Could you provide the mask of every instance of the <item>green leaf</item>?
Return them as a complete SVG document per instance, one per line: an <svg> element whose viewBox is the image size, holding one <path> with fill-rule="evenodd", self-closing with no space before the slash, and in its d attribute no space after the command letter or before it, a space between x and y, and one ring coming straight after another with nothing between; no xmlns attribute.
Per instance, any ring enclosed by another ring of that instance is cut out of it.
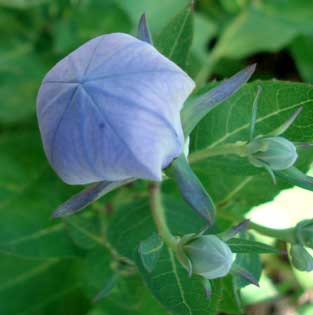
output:
<svg viewBox="0 0 313 315"><path fill-rule="evenodd" d="M155 268L151 273L147 272L142 264L138 254L137 247L141 240L148 238L155 229L147 201L141 200L121 208L116 214L115 218L110 226L108 236L110 242L120 254L136 261L145 281L155 297L162 303L166 309L174 314L184 315L185 314L215 314L221 295L221 285L219 281L213 281L213 295L210 300L206 299L205 294L200 281L196 277L191 279L188 277L188 273L177 261L173 252L167 248L163 247L158 263ZM190 210L182 201L171 198L165 195L164 200L168 222L172 232L177 235L192 233L199 231L203 224L201 219Z"/></svg>
<svg viewBox="0 0 313 315"><path fill-rule="evenodd" d="M104 284L100 291L95 297L94 300L96 302L105 298L113 291L117 284L118 278L118 277L117 273L112 273L108 279L106 279Z"/></svg>
<svg viewBox="0 0 313 315"><path fill-rule="evenodd" d="M292 43L290 47L290 49L298 70L303 80L310 83L313 83L313 62L312 58L313 52L313 40L312 36L300 36L295 39Z"/></svg>
<svg viewBox="0 0 313 315"><path fill-rule="evenodd" d="M3 43L0 49L0 56L1 60L0 69L0 97L3 101L0 108L0 123L5 124L13 124L25 119L33 116L35 112L36 95L42 78L47 68L34 50L31 42L18 42L5 46Z"/></svg>
<svg viewBox="0 0 313 315"><path fill-rule="evenodd" d="M75 260L65 260L53 259L37 261L21 259L14 256L1 254L0 257L0 270L1 268L0 279L1 283L0 290L0 313L8 315L60 314L61 315L72 314L82 315L86 314L89 306L87 300L83 295L80 288L80 281L78 277L79 263Z"/></svg>
<svg viewBox="0 0 313 315"><path fill-rule="evenodd" d="M83 215L67 217L64 220L66 232L76 246L84 250L89 250L93 249L98 246L105 247L105 242L102 225L103 218L99 214L97 210L92 212L87 212Z"/></svg>
<svg viewBox="0 0 313 315"><path fill-rule="evenodd" d="M213 225L215 216L215 207L213 202L211 198L195 174L192 170L184 154L175 159L172 163L170 167L167 171L169 175L173 177L182 195L185 200L199 216L201 216L209 225Z"/></svg>
<svg viewBox="0 0 313 315"><path fill-rule="evenodd" d="M223 58L240 59L257 52L275 52L280 50L288 45L298 36L302 34L312 34L313 5L311 1L303 0L298 1L271 0L257 3L249 3L232 21L228 23L212 53L212 58L216 60Z"/></svg>
<svg viewBox="0 0 313 315"><path fill-rule="evenodd" d="M11 8L26 9L34 6L38 6L48 2L48 0L0 0L0 6L3 6Z"/></svg>
<svg viewBox="0 0 313 315"><path fill-rule="evenodd" d="M313 140L312 122L313 112L313 89L311 85L306 84L275 81L258 81L244 85L237 93L214 109L203 119L193 133L191 140L191 153L206 148L214 148L224 144L248 140L253 101L257 92L257 86L261 85L263 93L260 97L256 124L255 135L266 134L287 120L294 111L301 106L303 110L295 122L284 135L288 140L309 142ZM272 200L281 190L291 186L281 181L274 186L269 175L259 168L253 167L246 159L228 155L222 156L212 157L198 163L192 164L193 169L217 205L218 212L222 217L224 210L240 214L249 210L254 206ZM297 167L301 170L307 170L313 159L312 150L308 149L300 152Z"/></svg>
<svg viewBox="0 0 313 315"><path fill-rule="evenodd" d="M236 257L235 264L252 275L255 280L258 281L260 280L262 270L262 266L261 261L259 255L255 254L238 254ZM238 288L242 288L252 283L248 280L238 275L237 277L237 274L234 278L235 282L235 286Z"/></svg>
<svg viewBox="0 0 313 315"><path fill-rule="evenodd" d="M217 309L222 291L221 280L215 280L211 281L212 289L212 293L211 298L207 299L202 285L200 279L196 278L189 278L189 277L185 269L183 269L176 259L174 253L169 249L165 247L160 258L160 262L154 271L149 274L139 262L139 268L148 286L157 299L161 301L169 312L180 315L201 314L216 315ZM168 283L167 290L164 290L165 283ZM163 291L158 288L163 287ZM198 298L195 300L195 295Z"/></svg>
<svg viewBox="0 0 313 315"><path fill-rule="evenodd" d="M164 0L157 0L159 1L151 0L140 1L136 0L114 0L119 6L127 12L131 20L133 25L137 25L139 19L144 12L145 12L149 20L149 24L153 32L159 33L163 28L175 15L184 6L191 2L188 0L170 0L172 1Z"/></svg>
<svg viewBox="0 0 313 315"><path fill-rule="evenodd" d="M95 37L106 33L121 32L125 32L129 31L130 25L130 21L126 13L119 7L110 1L89 1L76 6L72 6L68 14L61 19L57 20L54 26L54 30L53 34L55 38L55 51L64 53L74 49L85 42Z"/></svg>
<svg viewBox="0 0 313 315"><path fill-rule="evenodd" d="M63 222L50 219L51 210L63 199L67 197L72 190L60 182L55 174L50 171L40 145L40 139L38 133L24 131L22 132L18 131L13 133L2 134L0 145L0 150L2 153L0 157L0 195L1 199L0 206L2 226L0 230L0 250L19 256L24 256L38 258L74 257L80 254L79 250L67 235Z"/></svg>
<svg viewBox="0 0 313 315"><path fill-rule="evenodd" d="M165 313L163 309L152 296L144 284L141 277L137 274L129 273L125 277L122 271L121 267L125 267L118 263L119 262L100 246L99 246L88 252L82 264L81 272L82 286L91 301L95 301L95 297L99 296L99 292L103 292L104 287L112 288L111 292L105 291L108 295L96 303L87 315L118 315L126 313L130 315L137 315L148 314L157 315ZM112 281L112 278L116 278L116 281ZM115 285L113 287L109 285L110 283Z"/></svg>
<svg viewBox="0 0 313 315"><path fill-rule="evenodd" d="M159 304L153 297L144 284L141 278L137 275L132 275L125 278L121 278L117 285L108 297L96 303L94 308L88 312L88 315L118 315L122 314L133 315L141 315L145 314L154 315L166 314L165 310Z"/></svg>
<svg viewBox="0 0 313 315"><path fill-rule="evenodd" d="M156 265L160 256L160 253L162 249L163 245L163 240L155 233L154 233L147 239L140 242L138 252L139 250L139 255L141 259L142 264L144 267L148 272L152 272Z"/></svg>
<svg viewBox="0 0 313 315"><path fill-rule="evenodd" d="M253 253L255 254L270 253L276 254L280 252L275 248L269 245L261 243L256 241L238 238L233 238L226 242L230 247L233 253Z"/></svg>
<svg viewBox="0 0 313 315"><path fill-rule="evenodd" d="M224 313L237 314L242 314L243 312L241 304L240 296L239 295L239 291L235 286L234 282L234 278L230 275L228 275L228 276L222 279L223 285L223 293L224 293L219 307L219 311Z"/></svg>
<svg viewBox="0 0 313 315"><path fill-rule="evenodd" d="M277 51L291 42L298 33L296 28L287 21L280 18L279 14L274 15L264 7L251 5L232 20L222 34L215 48L212 53L215 59L228 58L234 58L239 59L260 51Z"/></svg>
<svg viewBox="0 0 313 315"><path fill-rule="evenodd" d="M160 52L164 55L170 59L183 69L185 69L187 60L191 46L192 42L193 32L193 9L192 4L189 4L171 20L169 24L167 25L156 39L155 41L155 45Z"/></svg>

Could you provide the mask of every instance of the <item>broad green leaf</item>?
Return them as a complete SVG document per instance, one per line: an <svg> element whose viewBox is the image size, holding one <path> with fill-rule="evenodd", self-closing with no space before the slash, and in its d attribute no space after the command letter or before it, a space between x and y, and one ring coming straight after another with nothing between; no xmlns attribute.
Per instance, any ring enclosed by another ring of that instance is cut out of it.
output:
<svg viewBox="0 0 313 315"><path fill-rule="evenodd" d="M36 258L42 258L71 257L79 255L78 249L67 235L62 221L50 219L51 211L62 199L66 198L73 189L70 189L60 182L55 174L51 172L43 155L38 134L34 132L28 132L24 129L22 132L8 133L2 135L0 142L0 193L1 199L0 204L1 218L0 241L0 250L19 256L24 256Z"/></svg>
<svg viewBox="0 0 313 315"><path fill-rule="evenodd" d="M33 116L35 112L36 95L42 78L47 68L42 61L39 56L34 50L31 43L25 42L23 43L18 43L6 46L7 47L0 47L0 56L1 60L0 67L0 97L1 101L0 110L0 124L12 124Z"/></svg>
<svg viewBox="0 0 313 315"><path fill-rule="evenodd" d="M136 0L114 0L118 5L127 12L134 26L137 26L139 20L142 14L145 12L149 21L149 25L153 33L159 33L162 29L173 17L180 10L191 1L189 0L170 0L172 1L164 0L157 0L159 1L151 0L140 1Z"/></svg>
<svg viewBox="0 0 313 315"><path fill-rule="evenodd" d="M81 271L81 277L83 288L90 300L94 300L97 295L103 288L106 284L108 279L117 273L112 269L112 258L109 252L101 246L97 245L91 250L87 252L82 262Z"/></svg>
<svg viewBox="0 0 313 315"><path fill-rule="evenodd" d="M55 51L63 53L67 53L71 50L75 49L80 45L89 40L95 37L106 33L121 32L128 32L130 28L130 21L124 10L114 4L110 1L88 1L72 7L68 14L62 19L58 19L54 27L55 45Z"/></svg>
<svg viewBox="0 0 313 315"><path fill-rule="evenodd" d="M110 295L102 300L95 304L94 308L88 312L88 315L119 315L123 314L132 315L155 315L166 314L166 311L160 305L153 297L144 284L141 278L137 275L132 275L124 278L120 278L118 285L114 289Z"/></svg>
<svg viewBox="0 0 313 315"><path fill-rule="evenodd" d="M67 234L72 240L75 245L82 249L86 250L90 250L96 247L101 246L103 249L105 246L105 239L104 232L102 227L104 223L102 217L96 210L88 212L82 215L67 217L64 219L65 227Z"/></svg>
<svg viewBox="0 0 313 315"><path fill-rule="evenodd" d="M195 277L191 279L185 269L183 269L176 259L174 254L169 248L164 248L161 255L159 263L153 272L149 274L138 261L139 268L148 286L155 296L166 308L170 313L182 315L201 314L216 315L217 309L222 292L222 286L220 280L211 281L212 287L212 293L211 298L207 299L203 288L199 279ZM164 287L167 283L167 291ZM163 290L158 289L162 286Z"/></svg>
<svg viewBox="0 0 313 315"><path fill-rule="evenodd" d="M90 301L95 301L96 296L98 298L100 293L103 293L104 288L110 286L110 279L115 278L114 285L111 289L107 296L95 303L93 308L88 313L88 315L118 315L126 313L130 315L138 315L147 314L156 315L163 314L164 311L145 286L141 278L134 272L126 274L125 266L119 265L115 258L110 255L108 251L104 250L100 245L88 252L83 262L81 270L82 282L82 287L89 297Z"/></svg>
<svg viewBox="0 0 313 315"><path fill-rule="evenodd" d="M238 238L233 238L226 242L230 247L233 253L250 253L257 254L268 253L272 253L276 254L280 252L275 248L269 245L258 242L251 240L244 239Z"/></svg>
<svg viewBox="0 0 313 315"><path fill-rule="evenodd" d="M148 203L143 200L134 204L130 204L119 210L109 229L109 240L119 253L126 256L131 259L135 260L141 271L148 286L154 295L166 309L175 314L183 315L186 314L215 314L221 293L221 286L219 281L213 283L213 297L209 300L206 299L201 283L196 277L190 279L187 272L179 263L176 259L174 253L166 247L163 247L159 261L154 270L150 273L146 271L142 264L137 252L137 248L140 241L148 238L155 229L149 209ZM195 232L199 231L203 224L201 220L181 201L165 196L164 200L167 213L168 222L172 232L177 235Z"/></svg>
<svg viewBox="0 0 313 315"><path fill-rule="evenodd" d="M153 233L149 238L140 242L138 250L142 265L148 272L152 272L156 265L159 259L160 255L163 245L163 241L160 237L160 236L155 233Z"/></svg>
<svg viewBox="0 0 313 315"><path fill-rule="evenodd" d="M65 260L53 259L37 261L27 260L8 255L0 254L0 278L1 282L0 291L0 313L7 315L31 315L48 314L46 315L58 314L63 315L70 314L85 315L89 307L88 302L81 292L80 285L80 280L78 277L79 263L75 260Z"/></svg>
<svg viewBox="0 0 313 315"><path fill-rule="evenodd" d="M188 62L186 66L187 73L191 75L192 78L195 78L196 76L201 70L206 63L208 63L208 43L216 36L217 30L217 24L206 16L198 11L194 13L194 32L192 44L190 57Z"/></svg>
<svg viewBox="0 0 313 315"><path fill-rule="evenodd" d="M8 7L11 8L26 9L30 7L37 6L48 2L50 0L0 0L0 6Z"/></svg>
<svg viewBox="0 0 313 315"><path fill-rule="evenodd" d="M296 36L303 34L312 34L313 2L305 0L296 1L269 0L257 3L251 3L236 16L226 27L212 53L212 59L230 58L235 59L243 58L257 52L276 52L290 44Z"/></svg>
<svg viewBox="0 0 313 315"><path fill-rule="evenodd" d="M313 138L312 124L313 116L313 89L311 85L276 81L258 81L244 86L233 96L209 113L193 132L191 142L193 151L209 148L214 148L227 143L233 143L237 141L247 141L249 137L249 129L252 111L252 106L257 90L257 86L261 85L263 91L260 97L255 131L256 135L268 133L288 119L293 112L302 105L303 110L295 122L284 135L288 140L311 142ZM223 215L219 209L227 209L226 213L232 210L239 215L237 220L240 220L240 215L254 206L271 200L283 189L290 186L280 180L277 185L273 185L269 176L264 171L249 164L247 159L230 156L213 157L201 162L192 164L192 167L217 205L218 215ZM307 169L313 159L312 151L308 150L299 152L300 157L297 165L302 171Z"/></svg>
<svg viewBox="0 0 313 315"><path fill-rule="evenodd" d="M193 34L193 8L191 2L168 23L162 31L155 41L155 45L160 52L174 62L179 66L185 70L187 60L190 50L192 42Z"/></svg>
<svg viewBox="0 0 313 315"><path fill-rule="evenodd" d="M293 0L289 1L281 0L267 0L262 3L260 7L265 11L272 15L276 19L280 19L286 22L289 26L295 28L299 33L308 34L312 34L313 3L312 1L302 0Z"/></svg>
<svg viewBox="0 0 313 315"><path fill-rule="evenodd" d="M290 47L290 50L292 55L294 59L299 72L303 80L310 83L313 83L313 62L312 58L313 52L313 37L311 36L300 36L295 39L292 43Z"/></svg>
<svg viewBox="0 0 313 315"><path fill-rule="evenodd" d="M219 306L219 311L221 312L233 314L242 314L243 310L242 309L239 293L239 290L235 287L234 282L234 278L230 275L226 276L228 277L223 278L222 282L223 284L223 296L221 302Z"/></svg>
<svg viewBox="0 0 313 315"><path fill-rule="evenodd" d="M252 5L245 10L244 10L236 17L229 24L222 34L217 44L212 53L215 59L228 58L233 58L240 59L257 52L272 51L277 51L291 42L299 32L287 21L281 19L279 15L274 15L269 11L259 6L257 7Z"/></svg>

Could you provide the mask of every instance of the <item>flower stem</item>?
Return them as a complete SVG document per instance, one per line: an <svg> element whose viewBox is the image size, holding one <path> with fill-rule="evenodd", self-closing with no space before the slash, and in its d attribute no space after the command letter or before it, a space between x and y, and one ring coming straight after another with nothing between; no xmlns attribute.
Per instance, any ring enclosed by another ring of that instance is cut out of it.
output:
<svg viewBox="0 0 313 315"><path fill-rule="evenodd" d="M194 163L205 159L211 157L221 155L226 155L231 154L241 156L245 156L246 154L246 144L248 143L244 142L238 141L239 142L226 144L216 147L207 148L199 151L197 151L189 155L189 161L190 163Z"/></svg>
<svg viewBox="0 0 313 315"><path fill-rule="evenodd" d="M251 221L250 220L249 226L248 224L247 228L255 231L262 235L281 240L287 242L296 243L297 241L295 227L283 229L275 229L264 226ZM238 216L230 213L229 212L225 212L220 210L218 213L220 217L228 220L232 220L240 222L244 220L246 218L242 217L238 218Z"/></svg>
<svg viewBox="0 0 313 315"><path fill-rule="evenodd" d="M160 185L159 183L154 183L150 185L150 205L152 213L153 218L157 228L159 234L164 241L166 245L175 251L176 251L177 245L177 240L175 236L171 233L167 224L165 212L165 210L163 206Z"/></svg>
<svg viewBox="0 0 313 315"><path fill-rule="evenodd" d="M295 228L277 229L269 228L250 221L249 228L250 229L254 230L261 234L284 241L294 243L296 242Z"/></svg>

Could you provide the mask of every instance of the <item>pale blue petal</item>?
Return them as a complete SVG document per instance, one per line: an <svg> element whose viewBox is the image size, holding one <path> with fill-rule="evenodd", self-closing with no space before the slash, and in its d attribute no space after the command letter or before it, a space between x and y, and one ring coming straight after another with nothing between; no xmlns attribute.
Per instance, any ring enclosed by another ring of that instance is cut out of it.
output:
<svg viewBox="0 0 313 315"><path fill-rule="evenodd" d="M180 111L184 102L194 88L194 82L179 67L163 56L151 45L126 34L116 33L98 37L85 44L58 63L46 76L38 94L37 107L38 120L46 154L53 168L64 181L71 184L85 184L104 180L117 181L135 177L156 180L161 180L162 170L176 157L182 152L184 140L180 118Z"/></svg>

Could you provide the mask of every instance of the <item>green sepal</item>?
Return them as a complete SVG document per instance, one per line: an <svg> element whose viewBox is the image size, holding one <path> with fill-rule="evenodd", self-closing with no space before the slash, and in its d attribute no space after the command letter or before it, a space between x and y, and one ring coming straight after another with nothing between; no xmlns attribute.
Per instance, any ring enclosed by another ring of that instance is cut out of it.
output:
<svg viewBox="0 0 313 315"><path fill-rule="evenodd" d="M255 128L256 122L257 111L259 99L262 92L262 88L259 84L256 96L253 103L252 112L252 116L250 126L250 142L253 139L254 135Z"/></svg>
<svg viewBox="0 0 313 315"><path fill-rule="evenodd" d="M295 167L294 166L285 170L275 171L275 174L279 177L288 182L294 185L308 190L313 191L313 177L311 177L305 174L301 171Z"/></svg>
<svg viewBox="0 0 313 315"><path fill-rule="evenodd" d="M160 255L162 249L164 244L163 241L160 236L155 233L153 233L149 238L145 240L140 242L138 250L142 263L145 269L150 273L153 271L159 259Z"/></svg>
<svg viewBox="0 0 313 315"><path fill-rule="evenodd" d="M242 70L234 75L230 78L222 82L217 86L213 88L206 93L197 97L193 101L186 103L181 113L182 124L183 126L185 138L187 138L196 126L208 113L211 110L231 96L239 90L242 85L248 81L254 72L256 65L254 64Z"/></svg>
<svg viewBox="0 0 313 315"><path fill-rule="evenodd" d="M247 270L234 263L232 267L231 274L238 277L242 278L247 281L251 284L255 285L255 286L259 287L259 284L256 278Z"/></svg>
<svg viewBox="0 0 313 315"><path fill-rule="evenodd" d="M237 225L232 227L228 230L219 234L218 237L225 241L225 242L229 240L239 233L245 231L247 228L250 222L250 220L246 219Z"/></svg>
<svg viewBox="0 0 313 315"><path fill-rule="evenodd" d="M126 179L128 180L118 181L112 182L104 181L87 186L86 188L74 195L62 204L53 212L52 216L53 218L60 217L64 217L81 211L90 204L115 189L122 186L134 181L136 179Z"/></svg>
<svg viewBox="0 0 313 315"><path fill-rule="evenodd" d="M103 287L99 293L94 297L93 301L96 302L97 302L108 296L116 286L119 278L119 276L117 273L113 273L106 281Z"/></svg>
<svg viewBox="0 0 313 315"><path fill-rule="evenodd" d="M211 198L196 175L191 168L184 154L183 154L173 161L171 165L166 171L167 174L174 179L177 184L180 191L184 199L200 217L202 217L210 226L213 225L215 217L215 206Z"/></svg>
<svg viewBox="0 0 313 315"><path fill-rule="evenodd" d="M202 283L205 293L206 297L209 298L211 297L212 293L212 288L210 280L207 279L202 277L201 279Z"/></svg>
<svg viewBox="0 0 313 315"><path fill-rule="evenodd" d="M292 124L301 112L303 108L301 107L299 107L288 119L287 121L286 121L280 126L271 132L267 134L266 133L266 137L275 137L280 135L284 133Z"/></svg>

